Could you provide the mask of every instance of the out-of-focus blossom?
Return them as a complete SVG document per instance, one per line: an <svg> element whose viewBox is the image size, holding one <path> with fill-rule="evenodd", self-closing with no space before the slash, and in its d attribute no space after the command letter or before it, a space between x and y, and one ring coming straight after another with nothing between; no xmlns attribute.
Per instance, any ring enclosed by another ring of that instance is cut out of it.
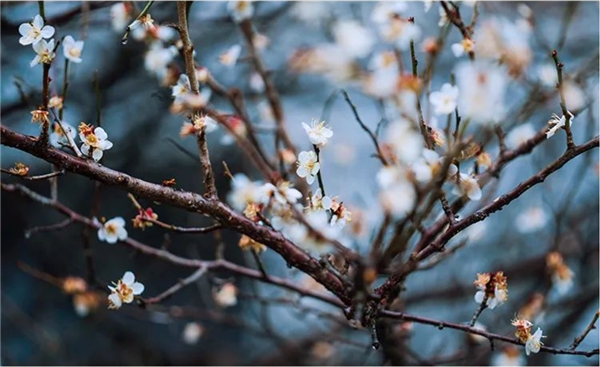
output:
<svg viewBox="0 0 600 367"><path fill-rule="evenodd" d="M329 127L325 125L325 121L320 121L314 118L310 126L302 121L302 126L307 134L311 143L316 146L321 147L325 146L328 141L333 135L333 131Z"/></svg>
<svg viewBox="0 0 600 367"><path fill-rule="evenodd" d="M73 304L76 314L80 317L84 317L88 316L91 312L95 311L99 306L101 301L100 294L94 291L87 291L79 293L73 295Z"/></svg>
<svg viewBox="0 0 600 367"><path fill-rule="evenodd" d="M55 108L58 110L62 109L63 107L63 102L64 98L61 96L54 95L49 99L48 106L50 108Z"/></svg>
<svg viewBox="0 0 600 367"><path fill-rule="evenodd" d="M468 333L468 337L470 341L476 344L482 344L488 341L489 340L485 337L477 334L472 333ZM482 324L478 321L472 326L476 329L487 331L487 328Z"/></svg>
<svg viewBox="0 0 600 367"><path fill-rule="evenodd" d="M353 20L337 21L333 26L332 31L335 42L351 56L357 58L362 58L369 55L375 43L375 38L371 31L356 21Z"/></svg>
<svg viewBox="0 0 600 367"><path fill-rule="evenodd" d="M310 208L313 210L328 210L332 208L333 203L332 199L328 196L323 196L321 188L318 188L312 196L311 195L310 202Z"/></svg>
<svg viewBox="0 0 600 367"><path fill-rule="evenodd" d="M54 39L52 39L48 42L42 39L42 40L34 44L33 45L33 49L37 54L35 58L30 62L30 66L33 67L41 63L46 64L50 64L55 57L54 46Z"/></svg>
<svg viewBox="0 0 600 367"><path fill-rule="evenodd" d="M369 63L369 68L371 71L363 77L362 82L364 92L370 95L380 98L390 98L398 92L399 82L399 73L396 60L396 57L392 51L386 51L384 52L376 53L371 59Z"/></svg>
<svg viewBox="0 0 600 367"><path fill-rule="evenodd" d="M167 68L168 64L172 61L177 52L169 48L165 48L160 42L153 42L145 56L145 66L146 70L155 75L162 80L167 72Z"/></svg>
<svg viewBox="0 0 600 367"><path fill-rule="evenodd" d="M546 131L546 135L547 139L555 135L555 134L559 129L564 127L566 124L566 119L564 115L563 116L559 118L556 114L553 114L551 119L550 119L547 124L551 126L547 132ZM568 111L569 117L569 126L571 126L573 121L574 117L572 113Z"/></svg>
<svg viewBox="0 0 600 367"><path fill-rule="evenodd" d="M117 309L121 307L123 303L129 303L133 302L135 296L141 294L145 288L143 284L135 281L135 277L133 273L128 270L121 279L119 279L118 283L108 287L111 291L111 293L108 297L109 304L108 309Z"/></svg>
<svg viewBox="0 0 600 367"><path fill-rule="evenodd" d="M87 290L87 282L83 279L79 277L66 277L62 282L62 289L64 293L70 295L83 292Z"/></svg>
<svg viewBox="0 0 600 367"><path fill-rule="evenodd" d="M76 135L76 129L65 121L61 121L62 125L65 129L67 134L64 132L58 123L54 123L52 126L52 130L49 137L49 142L52 146L56 148L60 148L62 144L68 144L69 141L67 135L74 139Z"/></svg>
<svg viewBox="0 0 600 367"><path fill-rule="evenodd" d="M479 58L486 59L496 60L506 65L509 75L515 77L519 77L526 69L534 56L529 45L529 41L532 31L526 22L513 22L505 18L496 17L492 17L483 22L480 28L475 34L475 41L477 45L477 54Z"/></svg>
<svg viewBox="0 0 600 367"><path fill-rule="evenodd" d="M216 303L219 307L226 307L235 306L237 303L237 298L238 288L232 283L225 283L219 288L221 289L213 291L213 296Z"/></svg>
<svg viewBox="0 0 600 367"><path fill-rule="evenodd" d="M204 328L200 324L196 322L190 322L186 324L186 325L182 333L182 340L187 344L192 345L197 343L202 336L204 332Z"/></svg>
<svg viewBox="0 0 600 367"><path fill-rule="evenodd" d="M388 130L384 143L389 147L395 156L395 159L406 164L410 164L416 161L422 154L424 148L423 144L423 140L421 136L411 125L406 119L400 119L389 123Z"/></svg>
<svg viewBox="0 0 600 367"><path fill-rule="evenodd" d="M490 363L495 366L521 366L525 365L525 360L522 354L516 346L510 345L506 345L501 351L494 354Z"/></svg>
<svg viewBox="0 0 600 367"><path fill-rule="evenodd" d="M495 273L477 273L477 279L474 283L479 290L476 293L474 299L479 305L486 299L486 306L492 309L506 301L508 297L507 284L507 280L502 271Z"/></svg>
<svg viewBox="0 0 600 367"><path fill-rule="evenodd" d="M458 195L465 195L471 200L476 201L480 200L482 196L482 192L480 187L477 181L477 179L468 174L460 173L458 185L454 188L453 192Z"/></svg>
<svg viewBox="0 0 600 367"><path fill-rule="evenodd" d="M253 251L256 253L264 252L267 248L265 245L245 235L243 235L240 239L238 244L240 248L244 251Z"/></svg>
<svg viewBox="0 0 600 367"><path fill-rule="evenodd" d="M548 223L549 217L545 210L541 207L537 206L531 206L517 216L514 223L517 229L521 233L531 233L543 228Z"/></svg>
<svg viewBox="0 0 600 367"><path fill-rule="evenodd" d="M228 196L228 202L233 208L241 212L245 209L248 204L260 202L262 194L263 195L261 182L253 182L244 174L239 173L234 175L231 182L232 188Z"/></svg>
<svg viewBox="0 0 600 367"><path fill-rule="evenodd" d="M504 97L506 86L507 77L501 68L490 63L476 61L474 62L467 61L459 64L456 69L456 75L457 85L461 93L458 104L459 110L463 118L471 119L474 123L487 124L502 121L505 115L505 110Z"/></svg>
<svg viewBox="0 0 600 367"><path fill-rule="evenodd" d="M381 205L389 212L393 215L400 216L407 214L414 206L416 199L416 192L414 187L408 178L408 172L403 168L396 166L389 166L381 168L377 174L376 179L381 189L379 197Z"/></svg>
<svg viewBox="0 0 600 367"><path fill-rule="evenodd" d="M437 115L445 115L453 113L457 105L457 101L459 93L459 89L455 86L453 86L449 83L445 83L441 88L441 90L430 93L429 99L434 108L434 113Z"/></svg>
<svg viewBox="0 0 600 367"><path fill-rule="evenodd" d="M578 84L570 80L565 80L562 86L566 104L569 110L578 111L584 108L587 102L586 94Z"/></svg>
<svg viewBox="0 0 600 367"><path fill-rule="evenodd" d="M295 18L311 26L316 27L322 24L322 23L327 16L329 12L329 6L327 2L299 1L295 2L291 10L291 15Z"/></svg>
<svg viewBox="0 0 600 367"><path fill-rule="evenodd" d="M540 65L536 68L538 78L542 84L548 87L555 87L558 81L556 66L549 63L544 63L546 64Z"/></svg>
<svg viewBox="0 0 600 367"><path fill-rule="evenodd" d="M296 50L291 56L288 63L291 70L298 73L305 73L320 74L335 82L345 82L356 78L359 74L359 69L353 58L342 48L335 44L325 44L312 48L304 48Z"/></svg>
<svg viewBox="0 0 600 367"><path fill-rule="evenodd" d="M391 20L400 16L404 12L408 9L408 3L404 1L384 1L380 2L377 2L371 14L371 20L377 24L386 24Z"/></svg>
<svg viewBox="0 0 600 367"><path fill-rule="evenodd" d="M31 23L24 23L19 26L19 32L22 36L19 40L20 45L28 45L32 44L34 45L38 43L43 39L49 39L54 35L55 31L54 27L49 25L45 25L42 17L38 14L36 15Z"/></svg>
<svg viewBox="0 0 600 367"><path fill-rule="evenodd" d="M298 156L298 167L296 171L297 175L302 178L306 178L306 180L309 185L313 183L315 178L318 173L320 168L320 164L318 161L318 157L314 151L301 151Z"/></svg>
<svg viewBox="0 0 600 367"><path fill-rule="evenodd" d="M514 149L527 141L535 136L537 132L533 127L532 123L525 123L514 128L507 134L505 140L506 146L510 149Z"/></svg>
<svg viewBox="0 0 600 367"><path fill-rule="evenodd" d="M443 27L449 24L449 20L446 12L444 8L440 6L438 9L439 13L439 17L438 24L439 27Z"/></svg>
<svg viewBox="0 0 600 367"><path fill-rule="evenodd" d="M97 234L100 241L105 241L111 244L115 243L119 240L124 241L128 236L127 230L125 228L125 220L121 217L116 217L104 223L98 230Z"/></svg>
<svg viewBox="0 0 600 367"><path fill-rule="evenodd" d="M256 93L263 93L265 90L265 85L263 79L260 74L254 72L250 74L249 83L250 89Z"/></svg>
<svg viewBox="0 0 600 367"><path fill-rule="evenodd" d="M411 167L417 181L423 183L428 182L438 174L442 167L443 159L434 150L424 149L421 158L413 163ZM455 164L450 164L448 168L447 177L453 177L457 173L458 169Z"/></svg>
<svg viewBox="0 0 600 367"><path fill-rule="evenodd" d="M460 57L463 55L468 54L475 51L475 43L470 39L465 38L461 42L452 44L451 49L455 57Z"/></svg>
<svg viewBox="0 0 600 367"><path fill-rule="evenodd" d="M251 18L254 10L251 1L229 1L227 4L227 9L234 21L238 23L242 22L243 20Z"/></svg>
<svg viewBox="0 0 600 367"><path fill-rule="evenodd" d="M100 127L95 128L82 122L79 127L79 136L83 144L80 149L84 155L91 156L95 161L99 161L102 157L105 150L109 150L113 147L113 143L108 140L108 136L104 129Z"/></svg>
<svg viewBox="0 0 600 367"><path fill-rule="evenodd" d="M234 66L236 64L239 57L241 53L242 48L241 45L237 44L232 46L228 49L228 50L219 56L219 62L223 65L230 67Z"/></svg>
<svg viewBox="0 0 600 367"><path fill-rule="evenodd" d="M539 323L544 317L545 296L540 293L533 293L529 298L526 304L522 306L519 310L517 314L523 319L532 320L536 323Z"/></svg>
<svg viewBox="0 0 600 367"><path fill-rule="evenodd" d="M110 13L112 24L113 30L118 32L120 31L124 31L128 24L131 18L131 7L127 3L123 2L119 2L111 6Z"/></svg>
<svg viewBox="0 0 600 367"><path fill-rule="evenodd" d="M84 45L84 41L75 41L72 36L68 35L63 40L63 53L65 58L72 62L77 63L81 63L82 61L81 55Z"/></svg>
<svg viewBox="0 0 600 367"><path fill-rule="evenodd" d="M173 101L170 108L170 112L174 114L179 114L184 113L191 114L195 113L205 107L209 102L212 95L212 90L209 88L202 88L199 94L191 93L185 93L180 96L177 100Z"/></svg>
<svg viewBox="0 0 600 367"><path fill-rule="evenodd" d="M146 14L140 17L130 24L129 27L130 29L134 30L142 26L146 29L148 30L155 29L154 20L149 13Z"/></svg>
<svg viewBox="0 0 600 367"><path fill-rule="evenodd" d="M330 222L331 226L337 226L340 228L344 228L348 222L352 222L352 214L343 203L339 202L334 198L332 201L331 209L332 215Z"/></svg>
<svg viewBox="0 0 600 367"><path fill-rule="evenodd" d="M547 255L546 260L547 268L551 276L552 282L559 295L563 295L571 289L573 285L573 280L574 274L572 270L566 265L563 258L561 254L557 252L552 252Z"/></svg>

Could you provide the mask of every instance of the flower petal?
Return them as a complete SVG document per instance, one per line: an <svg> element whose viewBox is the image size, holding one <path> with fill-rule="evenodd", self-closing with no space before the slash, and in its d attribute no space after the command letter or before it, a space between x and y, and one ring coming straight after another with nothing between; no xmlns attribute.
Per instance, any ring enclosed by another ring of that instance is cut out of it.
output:
<svg viewBox="0 0 600 367"><path fill-rule="evenodd" d="M118 309L119 308L121 307L122 303L121 299L117 293L112 293L112 294L108 296L108 299L113 306Z"/></svg>
<svg viewBox="0 0 600 367"><path fill-rule="evenodd" d="M142 293L144 291L145 287L142 283L136 282L132 284L131 283L130 287L132 290L134 295L138 295Z"/></svg>
<svg viewBox="0 0 600 367"><path fill-rule="evenodd" d="M96 162L100 160L101 159L103 155L103 151L100 149L94 149L92 156L92 157Z"/></svg>
<svg viewBox="0 0 600 367"><path fill-rule="evenodd" d="M98 128L95 128L94 133L98 139L102 140L106 140L108 137L108 136L104 129L100 127L96 127Z"/></svg>
<svg viewBox="0 0 600 367"><path fill-rule="evenodd" d="M46 26L45 25L41 31L41 35L42 37L47 39L52 37L53 36L55 32L55 28L49 25Z"/></svg>
<svg viewBox="0 0 600 367"><path fill-rule="evenodd" d="M135 278L134 274L130 271L126 271L128 272L125 272L121 280L125 285L130 286L135 282Z"/></svg>

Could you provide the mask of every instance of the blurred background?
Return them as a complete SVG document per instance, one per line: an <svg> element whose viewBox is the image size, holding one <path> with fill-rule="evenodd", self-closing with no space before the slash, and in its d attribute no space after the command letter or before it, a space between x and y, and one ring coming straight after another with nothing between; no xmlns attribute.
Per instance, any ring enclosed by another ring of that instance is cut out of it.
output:
<svg viewBox="0 0 600 367"><path fill-rule="evenodd" d="M373 351L369 332L350 327L341 313L314 300L300 299L275 287L235 278L239 290L237 306L218 308L211 296L211 287L233 279L230 274L212 273L149 311L131 305L116 312L102 308L82 318L73 309L73 300L56 287L21 270L19 262L56 277L85 276L83 241L90 241L97 278L105 284L118 279L129 269L146 285L145 296L159 294L190 272L134 252L128 248L101 242L77 223L58 231L25 234L28 229L60 222L65 217L23 197L2 192L1 364L153 364L351 364L384 364L394 346ZM436 267L409 278L403 298L403 309L413 314L456 322L468 322L476 308L473 283L476 273L502 269L509 278L509 302L492 312L486 310L478 321L492 332L512 336L511 318L538 292L544 296L543 317L537 319L549 346L564 348L583 330L598 309L598 150L593 150L570 163L508 207L454 239L451 244L468 238L466 246ZM179 139L182 116L170 114L171 90L145 68L146 43L133 38L121 45L124 30L116 31L111 24L111 9L117 2L46 2L46 16L59 38L69 34L85 41L81 64L71 64L64 120L76 127L80 121L96 124L100 104L102 123L115 147L106 152L102 164L154 183L175 177L178 188L200 192L201 176L193 139ZM283 101L289 133L298 146L309 148L301 124L325 113L335 135L323 158L324 179L329 191L343 198L365 230L354 242L363 251L382 217L374 177L379 167L371 156L373 146L336 90L347 89L365 122L372 127L386 117L386 108L354 80L290 70L290 61L296 51L339 41L332 30L336 22L353 20L376 33L372 15L376 2L256 2L252 24L270 41L261 52ZM579 144L598 134L598 2L533 2L526 3L535 16L535 32L524 41L532 54L519 77L511 78L505 105L515 112L533 89L524 79L540 84L552 61L545 47L557 48L582 102L572 129ZM40 126L30 123L30 112L41 98L41 67L31 68L32 50L19 44L18 26L39 13L37 2L1 2L1 116L3 124L24 134L37 135ZM252 86L252 66L243 55L234 66L224 65L218 58L234 44L245 45L241 33L229 16L225 2L194 2L189 18L191 37L197 52L196 61L210 71L226 87L238 87L244 92L252 119L268 127L271 123L262 93ZM59 178L59 199L77 212L88 216L97 201L99 216L126 218L130 237L155 247L168 245L170 251L186 257L213 259L216 245L214 237L168 233L155 227L142 231L132 229L129 222L137 213L123 190L101 186L96 200L94 182L70 173ZM491 352L488 342L468 338L464 333L416 324L403 326L402 364L492 364L514 352L499 342ZM531 153L510 163L499 180L483 191L488 202L540 170L564 151L561 132ZM237 146L228 143L225 129L221 128L208 136L220 196L224 199L230 185L219 162L226 161L231 172L260 178ZM438 2L427 11L423 2L408 2L403 13L414 18L421 31L416 56L424 63L423 41L440 33ZM476 30L525 18L518 2L481 2ZM555 93L532 104L532 111L509 114L507 126L530 123L538 132L553 113L561 113ZM546 256L549 251L559 251L574 274L573 285L564 295L548 287ZM438 90L458 62L448 46L462 39L458 30L452 27L436 65L430 90ZM599 365L598 356L587 358L541 353L511 362L538 365ZM142 206L152 206L163 221L184 226L201 226L211 223L204 217L143 201ZM32 175L49 172L49 164L13 149L2 147L1 164L4 169L19 161L30 166ZM269 250L261 255L270 273L317 287ZM237 247L238 235L224 231L225 258L254 268L254 263ZM157 25L177 22L175 2L155 2L150 12ZM60 93L64 71L62 51L51 70L51 94ZM366 70L371 55L386 48L379 38L370 52L355 61ZM594 329L580 346L583 351L598 347L598 332ZM219 110L234 113L226 100L214 95L210 102ZM27 187L48 196L50 186L45 182L26 182ZM473 10L472 4L461 4L461 15L470 20ZM195 340L188 323L196 322L204 332ZM272 136L266 134L261 139L270 148ZM94 87L95 74L99 83L100 101ZM14 177L2 176L3 182L18 182ZM492 146L487 150L494 158L498 148ZM260 299L285 300L266 304Z"/></svg>

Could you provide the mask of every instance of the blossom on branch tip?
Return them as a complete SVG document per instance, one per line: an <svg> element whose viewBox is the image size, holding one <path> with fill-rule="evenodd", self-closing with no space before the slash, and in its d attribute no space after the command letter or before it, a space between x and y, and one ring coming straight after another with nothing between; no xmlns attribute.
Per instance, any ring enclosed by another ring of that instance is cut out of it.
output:
<svg viewBox="0 0 600 367"><path fill-rule="evenodd" d="M529 321L525 319L521 318L516 319L512 320L511 324L517 328L515 332L515 336L519 339L519 341L525 344L525 350L528 357L532 353L538 353L542 345L541 338L545 337L541 329L538 327L536 331L532 336L531 331L533 324Z"/></svg>
<svg viewBox="0 0 600 367"><path fill-rule="evenodd" d="M453 192L455 194L463 196L466 195L470 200L475 201L480 200L482 196L482 192L476 178L472 177L468 174L460 173L458 185L454 187Z"/></svg>
<svg viewBox="0 0 600 367"><path fill-rule="evenodd" d="M121 307L123 303L130 303L134 300L134 296L141 294L145 288L143 284L135 281L135 277L133 273L128 270L124 275L122 279L119 279L118 283L107 287L111 290L111 294L108 297L108 309L117 309Z"/></svg>
<svg viewBox="0 0 600 367"><path fill-rule="evenodd" d="M310 126L304 122L302 122L302 126L307 134L311 143L317 147L321 147L325 146L328 141L333 135L333 131L329 127L325 125L325 121L320 121L314 118Z"/></svg>
<svg viewBox="0 0 600 367"><path fill-rule="evenodd" d="M560 295L567 293L570 288L572 288L573 282L574 273L565 263L563 258L561 254L557 252L552 252L547 255L546 260L546 264L548 271L551 275L552 283L556 290Z"/></svg>
<svg viewBox="0 0 600 367"><path fill-rule="evenodd" d="M224 283L218 291L213 289L213 294L216 304L220 307L226 307L235 306L237 303L237 298L238 288L234 284L230 283Z"/></svg>
<svg viewBox="0 0 600 367"><path fill-rule="evenodd" d="M471 39L465 38L460 43L456 43L452 44L451 49L455 57L460 57L465 54L468 54L475 51L475 43Z"/></svg>
<svg viewBox="0 0 600 367"><path fill-rule="evenodd" d="M477 279L474 283L479 290L475 295L474 300L479 304L485 301L488 308L493 309L506 301L508 297L507 284L507 279L501 271L500 272L490 273L477 273Z"/></svg>
<svg viewBox="0 0 600 367"><path fill-rule="evenodd" d="M16 162L13 167L9 168L9 172L10 172L15 175L25 177L23 176L27 176L28 173L30 168L26 165L20 162Z"/></svg>
<svg viewBox="0 0 600 367"><path fill-rule="evenodd" d="M222 53L219 57L219 62L223 65L230 67L234 66L236 64L239 57L241 53L242 47L238 44L231 46L226 52Z"/></svg>
<svg viewBox="0 0 600 367"><path fill-rule="evenodd" d="M306 180L309 185L313 183L315 178L318 173L320 169L320 163L316 160L318 160L317 154L313 151L301 151L298 156L298 167L296 171L297 175L302 178L306 178Z"/></svg>
<svg viewBox="0 0 600 367"><path fill-rule="evenodd" d="M445 83L439 91L432 92L429 97L429 102L433 105L434 109L434 113L437 115L445 115L450 114L454 112L457 106L457 101L459 93L459 88L448 83Z"/></svg>
<svg viewBox="0 0 600 367"><path fill-rule="evenodd" d="M127 230L125 228L125 220L121 217L116 217L104 223L98 230L97 234L100 241L105 241L111 244L115 243L119 240L124 241L128 236Z"/></svg>
<svg viewBox="0 0 600 367"><path fill-rule="evenodd" d="M321 188L318 188L315 192L310 198L310 209L315 210L328 210L332 208L333 203L332 199L328 196L323 196Z"/></svg>
<svg viewBox="0 0 600 367"><path fill-rule="evenodd" d="M84 41L75 41L72 36L68 35L63 40L63 53L65 58L72 62L77 63L81 63L82 61L81 55L84 45Z"/></svg>
<svg viewBox="0 0 600 367"><path fill-rule="evenodd" d="M114 144L108 140L108 136L103 128L99 127L93 129L93 127L82 122L79 126L79 137L83 143L81 150L84 155L91 156L95 161L99 161L103 155L103 151L111 149Z"/></svg>
<svg viewBox="0 0 600 367"><path fill-rule="evenodd" d="M23 23L19 27L19 32L22 36L19 40L20 45L28 45L32 44L34 45L38 43L43 39L47 39L52 37L55 32L55 28L49 25L44 25L44 21L42 17L38 13L34 18L32 22Z"/></svg>
<svg viewBox="0 0 600 367"><path fill-rule="evenodd" d="M153 223L145 219L158 220L158 214L154 213L152 208L149 207L145 209L139 209L136 217L132 219L133 225L134 228L138 228L143 230L147 227L153 226Z"/></svg>
<svg viewBox="0 0 600 367"><path fill-rule="evenodd" d="M552 126L546 133L547 140L548 139L555 135L555 134L558 130L566 125L566 119L564 115L563 116L559 118L556 114L553 114L551 119L547 123ZM569 116L569 126L571 126L574 118L573 114L571 112L567 111Z"/></svg>
<svg viewBox="0 0 600 367"><path fill-rule="evenodd" d="M253 6L251 1L229 1L227 4L227 9L235 22L238 23L242 22L243 20L251 18L253 14Z"/></svg>
<svg viewBox="0 0 600 367"><path fill-rule="evenodd" d="M55 57L54 46L54 39L51 39L48 43L46 40L42 40L39 42L34 44L33 48L37 55L30 63L30 66L33 67L41 63L46 64L50 64Z"/></svg>

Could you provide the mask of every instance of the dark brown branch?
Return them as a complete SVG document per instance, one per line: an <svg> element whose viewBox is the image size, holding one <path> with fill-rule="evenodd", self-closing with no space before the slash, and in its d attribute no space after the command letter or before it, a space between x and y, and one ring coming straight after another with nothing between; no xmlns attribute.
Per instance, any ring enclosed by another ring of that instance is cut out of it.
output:
<svg viewBox="0 0 600 367"><path fill-rule="evenodd" d="M575 338L573 342L569 347L568 349L571 350L575 350L579 345L585 338L589 333L591 330L596 329L595 324L598 319L600 315L600 311L596 311L591 322L590 322L586 328L582 333L582 334Z"/></svg>
<svg viewBox="0 0 600 367"><path fill-rule="evenodd" d="M346 101L352 110L356 120L359 124L362 129L368 134L372 141L376 149L378 158L380 159L383 165L387 166L388 163L379 145L377 137L373 131L366 126L362 120L359 115L356 107L345 90L340 90L343 94Z"/></svg>
<svg viewBox="0 0 600 367"><path fill-rule="evenodd" d="M14 173L9 170L0 167L0 171L3 173L18 177L24 180L33 181L44 180L52 178L58 176L62 175L66 172L63 170L61 170L53 172L46 174L34 176L22 176L18 174Z"/></svg>

